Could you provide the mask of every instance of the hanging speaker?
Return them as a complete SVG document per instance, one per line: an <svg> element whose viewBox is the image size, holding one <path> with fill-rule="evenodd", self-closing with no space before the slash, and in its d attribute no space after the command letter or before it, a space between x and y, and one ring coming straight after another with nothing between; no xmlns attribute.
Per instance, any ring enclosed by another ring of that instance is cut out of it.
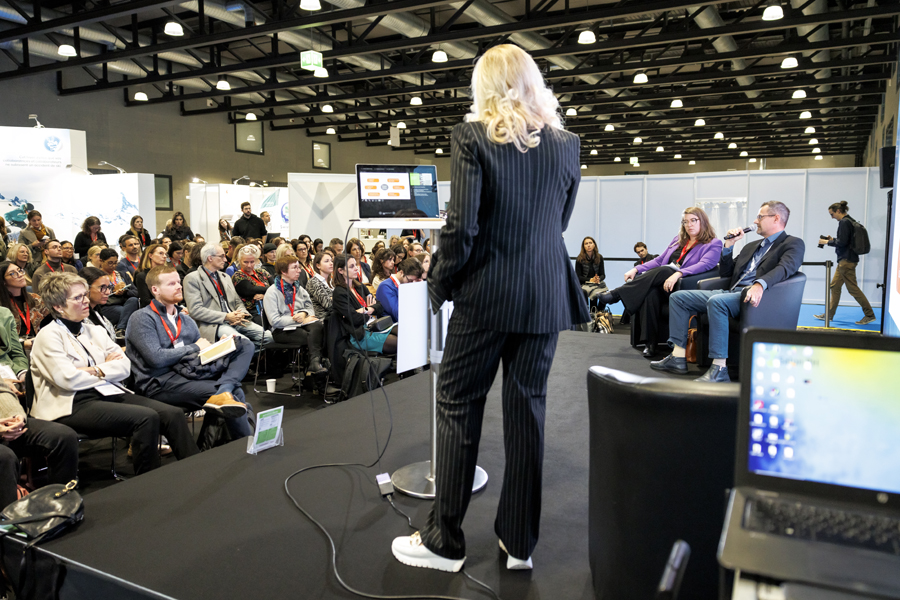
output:
<svg viewBox="0 0 900 600"><path fill-rule="evenodd" d="M896 147L884 147L880 149L880 159L879 163L880 175L880 188L884 189L889 188L893 188L894 184L895 161L896 151Z"/></svg>

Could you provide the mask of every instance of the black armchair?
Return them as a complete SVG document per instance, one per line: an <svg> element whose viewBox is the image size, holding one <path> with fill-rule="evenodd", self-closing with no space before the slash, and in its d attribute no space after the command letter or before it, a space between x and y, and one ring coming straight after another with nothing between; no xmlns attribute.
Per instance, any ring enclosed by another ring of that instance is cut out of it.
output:
<svg viewBox="0 0 900 600"><path fill-rule="evenodd" d="M729 319L729 336L728 365L735 366L739 363L740 340L741 332L750 327L756 327L774 329L796 329L799 318L805 284L807 279L804 273L798 272L789 278L772 286L764 293L759 305L755 307L748 303L744 304L741 311L740 319ZM712 362L708 354L709 326L708 315L704 313L699 320L699 329L698 362L701 366L709 366ZM714 278L700 282L699 288L704 290L725 289L730 285L730 278Z"/></svg>
<svg viewBox="0 0 900 600"><path fill-rule="evenodd" d="M647 334L642 331L642 323L646 323L648 307L646 303L632 321L631 336L630 342L633 348L647 344ZM688 290L696 290L700 281L717 277L718 273L718 266L708 271L681 278L677 283L673 291ZM668 318L669 314L668 297L659 306L658 320L660 335L659 345L667 344L668 333Z"/></svg>
<svg viewBox="0 0 900 600"><path fill-rule="evenodd" d="M666 378L646 378L602 367L592 367L587 375L590 425L589 558L596 598L603 600L646 600L655 596L659 573L665 569L674 542L682 539L691 546L691 565L684 574L679 598L706 600L717 597L719 574L716 552L727 506L727 490L733 485L736 424L739 384L710 384Z"/></svg>

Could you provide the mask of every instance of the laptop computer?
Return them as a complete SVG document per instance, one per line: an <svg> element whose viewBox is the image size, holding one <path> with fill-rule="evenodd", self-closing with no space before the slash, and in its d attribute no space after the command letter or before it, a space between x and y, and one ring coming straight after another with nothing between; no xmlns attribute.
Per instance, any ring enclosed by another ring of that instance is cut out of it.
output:
<svg viewBox="0 0 900 600"><path fill-rule="evenodd" d="M418 219L439 219L438 185L436 165L372 165L356 164L359 215L360 219L387 218Z"/></svg>
<svg viewBox="0 0 900 600"><path fill-rule="evenodd" d="M838 589L900 597L900 339L868 335L750 329L743 335L741 361L741 391L738 422L735 479L717 555L722 566L786 581L804 582Z"/></svg>

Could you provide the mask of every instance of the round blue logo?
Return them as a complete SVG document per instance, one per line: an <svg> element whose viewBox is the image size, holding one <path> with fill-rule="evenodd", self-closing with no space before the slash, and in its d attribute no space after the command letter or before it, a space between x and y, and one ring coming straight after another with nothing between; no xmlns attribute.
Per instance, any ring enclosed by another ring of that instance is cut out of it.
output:
<svg viewBox="0 0 900 600"><path fill-rule="evenodd" d="M51 152L56 152L60 150L62 146L61 140L57 137L51 136L45 139L44 145L47 150Z"/></svg>

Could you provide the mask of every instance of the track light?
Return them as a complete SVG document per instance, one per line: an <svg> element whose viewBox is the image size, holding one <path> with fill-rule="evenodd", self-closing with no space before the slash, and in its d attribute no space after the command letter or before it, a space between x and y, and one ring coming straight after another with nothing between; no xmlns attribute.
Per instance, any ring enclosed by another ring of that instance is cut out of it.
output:
<svg viewBox="0 0 900 600"><path fill-rule="evenodd" d="M823 160L823 156L820 154L816 156L815 155L815 160Z"/></svg>
<svg viewBox="0 0 900 600"><path fill-rule="evenodd" d="M799 117L801 119L808 119L812 116L810 111L802 111Z"/></svg>
<svg viewBox="0 0 900 600"><path fill-rule="evenodd" d="M258 119L256 114L254 113L247 113L245 117L246 122L247 121L257 121Z"/></svg>
<svg viewBox="0 0 900 600"><path fill-rule="evenodd" d="M638 72L633 79L633 84L643 84L648 83L648 76L643 72Z"/></svg>
<svg viewBox="0 0 900 600"><path fill-rule="evenodd" d="M764 11L762 18L765 21L771 21L783 19L784 13L779 1L777 0L769 0L767 8Z"/></svg>
<svg viewBox="0 0 900 600"><path fill-rule="evenodd" d="M681 159L682 157L682 155L680 154L675 154L673 158L676 159Z"/></svg>
<svg viewBox="0 0 900 600"><path fill-rule="evenodd" d="M613 124L611 124L607 123L604 129L606 131L614 131L615 128Z"/></svg>
<svg viewBox="0 0 900 600"><path fill-rule="evenodd" d="M438 147L435 151L436 154L443 154L443 149L439 148Z"/></svg>
<svg viewBox="0 0 900 600"><path fill-rule="evenodd" d="M635 167L639 167L642 166L638 163L636 162L631 164L633 165L631 166Z"/></svg>
<svg viewBox="0 0 900 600"><path fill-rule="evenodd" d="M658 152L664 152L664 147L662 146L658 146L655 151Z"/></svg>
<svg viewBox="0 0 900 600"><path fill-rule="evenodd" d="M797 89L799 90L795 90L792 94L792 98L795 99L804 99L807 97L807 93L803 90L801 89Z"/></svg>
<svg viewBox="0 0 900 600"><path fill-rule="evenodd" d="M448 57L445 51L441 50L436 50L432 56L432 62L441 63L448 62Z"/></svg>
<svg viewBox="0 0 900 600"><path fill-rule="evenodd" d="M315 78L326 78L329 76L328 71L326 68L322 67L316 67L313 74Z"/></svg>
<svg viewBox="0 0 900 600"><path fill-rule="evenodd" d="M821 153L821 149L817 147L812 150L813 155L814 154L818 154Z"/></svg>
<svg viewBox="0 0 900 600"><path fill-rule="evenodd" d="M737 149L737 144L733 142L728 145L728 149Z"/></svg>
<svg viewBox="0 0 900 600"><path fill-rule="evenodd" d="M755 158L750 158L749 161L751 163L756 163L757 161L757 159Z"/></svg>
<svg viewBox="0 0 900 600"><path fill-rule="evenodd" d="M813 138L809 140L809 145L818 145L819 141L817 140L819 139Z"/></svg>
<svg viewBox="0 0 900 600"><path fill-rule="evenodd" d="M804 131L804 133L808 134L812 134L816 133L816 129L814 127L810 126L811 127L807 127Z"/></svg>
<svg viewBox="0 0 900 600"><path fill-rule="evenodd" d="M748 156L748 152L746 151L742 151L740 154L741 157L746 157Z"/></svg>
<svg viewBox="0 0 900 600"><path fill-rule="evenodd" d="M697 126L705 126L706 124L705 120L701 118L696 120L694 125Z"/></svg>
<svg viewBox="0 0 900 600"><path fill-rule="evenodd" d="M74 47L68 44L63 44L58 47L58 55L66 57L74 57L78 55Z"/></svg>
<svg viewBox="0 0 900 600"><path fill-rule="evenodd" d="M783 69L797 68L799 64L796 58L790 56L782 60L781 67Z"/></svg>
<svg viewBox="0 0 900 600"><path fill-rule="evenodd" d="M577 116L577 110L574 108L568 108L565 113L566 116Z"/></svg>
<svg viewBox="0 0 900 600"><path fill-rule="evenodd" d="M410 100L410 105L417 106L422 105L423 102L421 97L417 96L413 96Z"/></svg>
<svg viewBox="0 0 900 600"><path fill-rule="evenodd" d="M301 0L300 7L302 10L311 11L316 11L321 10L321 5L319 0Z"/></svg>
<svg viewBox="0 0 900 600"><path fill-rule="evenodd" d="M328 104L321 106L321 111L324 113L333 113L334 110L332 105Z"/></svg>
<svg viewBox="0 0 900 600"><path fill-rule="evenodd" d="M596 149L592 149L590 152L590 155L595 156L599 153L598 152Z"/></svg>
<svg viewBox="0 0 900 600"><path fill-rule="evenodd" d="M633 141L633 144L640 145L638 144L642 144L643 140L639 137L635 137Z"/></svg>
<svg viewBox="0 0 900 600"><path fill-rule="evenodd" d="M146 93L141 91L135 93L134 98L135 101L148 101L148 97Z"/></svg>
<svg viewBox="0 0 900 600"><path fill-rule="evenodd" d="M182 25L179 23L174 21L170 21L166 23L164 29L164 33L169 36L175 37L179 37L184 35L184 31Z"/></svg>
<svg viewBox="0 0 900 600"><path fill-rule="evenodd" d="M229 91L231 88L230 84L224 76L220 76L220 77L216 84L216 89L223 91Z"/></svg>
<svg viewBox="0 0 900 600"><path fill-rule="evenodd" d="M587 165L583 164L582 163L581 168L582 170L587 169Z"/></svg>
<svg viewBox="0 0 900 600"><path fill-rule="evenodd" d="M673 99L670 104L670 108L682 108L683 106L683 101L680 99Z"/></svg>
<svg viewBox="0 0 900 600"><path fill-rule="evenodd" d="M696 163L696 161L692 160L690 162L689 160L689 165L695 165Z"/></svg>
<svg viewBox="0 0 900 600"><path fill-rule="evenodd" d="M331 135L332 135L336 134L336 130L332 127L328 127L326 130L326 134Z"/></svg>
<svg viewBox="0 0 900 600"><path fill-rule="evenodd" d="M617 156L614 158L614 162L621 162L621 158Z"/></svg>
<svg viewBox="0 0 900 600"><path fill-rule="evenodd" d="M714 134L714 139L719 140L724 140L724 135L722 132L718 132Z"/></svg>
<svg viewBox="0 0 900 600"><path fill-rule="evenodd" d="M580 33L578 39L578 44L594 44L596 41L596 37L593 31L589 30L585 30Z"/></svg>
<svg viewBox="0 0 900 600"><path fill-rule="evenodd" d="M401 121L402 122L398 122L397 127L399 129L406 129L406 123Z"/></svg>

